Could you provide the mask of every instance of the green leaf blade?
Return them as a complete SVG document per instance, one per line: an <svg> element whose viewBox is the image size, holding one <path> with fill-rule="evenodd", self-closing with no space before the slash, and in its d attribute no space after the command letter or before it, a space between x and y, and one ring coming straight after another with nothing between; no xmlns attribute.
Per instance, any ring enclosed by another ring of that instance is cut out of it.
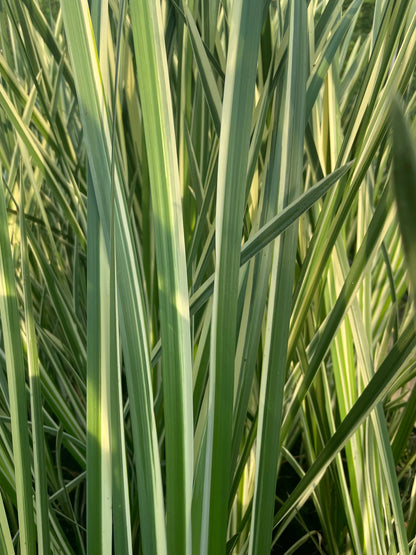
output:
<svg viewBox="0 0 416 555"><path fill-rule="evenodd" d="M153 2L131 2L132 25L137 64L138 78L148 159L155 234L161 326L163 386L165 412L167 492L167 529L169 550L176 553L191 553L191 507L193 472L192 360L188 288L186 276L186 260L179 176L169 81L160 7Z"/></svg>
<svg viewBox="0 0 416 555"><path fill-rule="evenodd" d="M241 238L241 227L245 197L245 187L241 186L246 178L250 130L254 96L255 72L262 20L262 11L258 5L248 1L234 3L233 7L222 114L217 187L216 232L216 263L211 334L208 419L201 546L201 553L224 553L228 516L228 491L231 477L230 472L233 391L239 261Z"/></svg>

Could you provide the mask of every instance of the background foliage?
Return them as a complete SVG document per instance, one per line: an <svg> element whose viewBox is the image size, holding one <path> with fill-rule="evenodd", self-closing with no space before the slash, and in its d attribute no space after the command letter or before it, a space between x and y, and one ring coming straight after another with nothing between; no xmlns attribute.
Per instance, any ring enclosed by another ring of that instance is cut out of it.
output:
<svg viewBox="0 0 416 555"><path fill-rule="evenodd" d="M416 553L415 459L416 375L413 291L416 286L416 167L415 128L416 2L412 0L261 0L126 1L122 0L0 0L0 156L1 174L0 217L0 547L1 553L224 553Z"/></svg>

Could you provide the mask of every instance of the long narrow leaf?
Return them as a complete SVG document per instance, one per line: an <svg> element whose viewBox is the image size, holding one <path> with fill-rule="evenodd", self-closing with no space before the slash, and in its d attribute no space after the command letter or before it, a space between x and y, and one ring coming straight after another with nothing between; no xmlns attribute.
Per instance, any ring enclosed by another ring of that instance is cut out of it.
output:
<svg viewBox="0 0 416 555"><path fill-rule="evenodd" d="M6 193L3 185L0 192L0 308L7 366L10 407L15 473L17 505L18 511L21 549L23 554L34 555L36 551L36 538L34 525L30 455L25 384L25 374L22 345L20 333L20 321L16 290L14 266L9 236L6 206Z"/></svg>
<svg viewBox="0 0 416 555"><path fill-rule="evenodd" d="M231 478L230 472L233 390L233 374L235 353L239 256L241 237L241 226L245 197L245 188L240 186L245 182L247 168L244 162L248 157L250 125L254 96L255 72L262 19L262 5L245 0L233 3L233 8L227 64L221 127L217 189L216 232L216 251L217 257L215 275L211 335L208 420L203 512L202 521L201 553L224 553L225 549L228 514L228 490Z"/></svg>
<svg viewBox="0 0 416 555"><path fill-rule="evenodd" d="M191 553L191 527L190 523L193 471L192 363L188 292L182 210L176 146L166 56L163 42L162 17L159 4L151 1L141 2L131 2L132 25L136 56L139 86L148 158L155 234L160 306L161 332L163 349L162 358L166 442L167 504L167 529L169 550L176 553Z"/></svg>
<svg viewBox="0 0 416 555"><path fill-rule="evenodd" d="M415 140L406 121L399 103L396 99L392 105L391 115L393 130L393 149L394 163L393 182L395 195L398 208L398 215L409 273L414 296L416 292L416 228L414 214L416 207L416 151Z"/></svg>
<svg viewBox="0 0 416 555"><path fill-rule="evenodd" d="M249 554L259 554L268 552L271 542L275 483L280 436L279 431L282 413L283 389L286 371L287 343L291 310L291 298L295 265L297 234L297 228L291 227L275 242L271 280L271 295L267 316L267 330L262 372L258 429L259 439L256 450L256 468L255 485ZM279 177L279 186L278 209L282 209L295 197L300 193L300 187L303 163L303 141L305 125L306 85L306 41L307 33L306 4L293 1L290 5L289 26L289 51L284 94L279 115L279 138L277 142L276 163L276 172Z"/></svg>
<svg viewBox="0 0 416 555"><path fill-rule="evenodd" d="M21 241L22 277L26 286L24 291L25 299L25 315L27 335L29 384L30 389L34 468L35 484L36 516L38 547L39 552L50 552L49 507L46 475L44 471L45 466L43 420L42 415L42 404L41 383L34 315L30 278L28 247L26 234L24 212L24 190L21 186L21 198L22 208L19 214Z"/></svg>

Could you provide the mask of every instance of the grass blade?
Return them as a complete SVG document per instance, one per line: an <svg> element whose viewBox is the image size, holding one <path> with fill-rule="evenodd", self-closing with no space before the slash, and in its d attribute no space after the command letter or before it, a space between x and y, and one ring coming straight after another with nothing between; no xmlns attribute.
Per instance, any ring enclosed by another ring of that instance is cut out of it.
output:
<svg viewBox="0 0 416 555"><path fill-rule="evenodd" d="M29 443L25 381L25 374L22 345L20 333L20 320L15 281L15 272L10 243L6 207L6 197L4 185L1 189L0 200L0 311L4 338L10 402L10 410L13 446L13 454L15 471L16 493L19 523L21 554L36 555L36 541L33 511L31 467L30 463L31 459Z"/></svg>
<svg viewBox="0 0 416 555"><path fill-rule="evenodd" d="M88 554L110 553L112 525L111 508L111 466L108 470L110 453L109 436L109 409L108 374L111 370L109 366L109 350L110 345L108 304L110 275L109 266L102 230L99 225L99 218L92 184L89 189L88 212L88 337L87 416L87 548Z"/></svg>
<svg viewBox="0 0 416 555"><path fill-rule="evenodd" d="M275 243L271 279L271 298L269 302L267 317L267 330L263 360L259 406L258 441L256 451L256 470L249 552L252 555L268 552L271 544L274 496L280 436L278 429L282 418L283 389L286 371L287 347L291 309L291 299L295 266L297 235L298 229L294 226L286 231ZM288 60L284 94L281 105L279 117L279 135L276 152L276 172L279 178L278 210L284 208L291 200L299 195L303 165L303 148L305 124L306 89L306 49L307 23L306 4L293 2L290 4Z"/></svg>
<svg viewBox="0 0 416 555"><path fill-rule="evenodd" d="M132 25L137 64L138 78L148 159L155 235L155 245L158 275L161 326L164 409L165 414L167 529L169 551L176 553L191 553L191 527L190 523L193 473L192 361L188 291L183 223L179 176L169 81L164 43L160 6L152 1L131 2Z"/></svg>
<svg viewBox="0 0 416 555"><path fill-rule="evenodd" d="M398 100L397 99L392 102L391 114L393 133L393 185L397 206L398 216L402 238L414 299L416 294L416 224L414 215L416 208L416 151L415 140L410 128L406 120Z"/></svg>
<svg viewBox="0 0 416 555"><path fill-rule="evenodd" d="M245 198L245 188L240 185L245 182L247 167L241 162L248 159L249 137L254 96L255 73L262 20L262 7L249 1L234 2L232 15L223 105L219 153L216 220L216 250L217 258L215 276L211 334L208 419L204 493L202 520L201 554L210 553L224 553L225 549L228 514L228 491L231 478L230 473L233 391L233 373L235 352L239 258L241 238L241 227Z"/></svg>
<svg viewBox="0 0 416 555"><path fill-rule="evenodd" d="M27 342L27 350L31 411L33 446L35 489L35 497L38 550L41 554L50 552L49 513L48 495L46 473L44 472L45 464L41 384L34 314L30 277L29 259L24 212L24 191L21 183L21 193L20 197L21 207L19 218L21 240L22 277L25 284L24 293L24 301Z"/></svg>

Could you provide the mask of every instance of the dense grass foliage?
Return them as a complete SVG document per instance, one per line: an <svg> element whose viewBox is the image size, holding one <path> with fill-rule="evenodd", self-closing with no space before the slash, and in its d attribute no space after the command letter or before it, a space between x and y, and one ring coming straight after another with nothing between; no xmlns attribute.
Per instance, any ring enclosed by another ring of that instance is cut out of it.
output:
<svg viewBox="0 0 416 555"><path fill-rule="evenodd" d="M416 554L416 381L414 293L416 289L416 2L412 0L161 0L0 0L0 322L0 553L258 555L267 553Z"/></svg>

